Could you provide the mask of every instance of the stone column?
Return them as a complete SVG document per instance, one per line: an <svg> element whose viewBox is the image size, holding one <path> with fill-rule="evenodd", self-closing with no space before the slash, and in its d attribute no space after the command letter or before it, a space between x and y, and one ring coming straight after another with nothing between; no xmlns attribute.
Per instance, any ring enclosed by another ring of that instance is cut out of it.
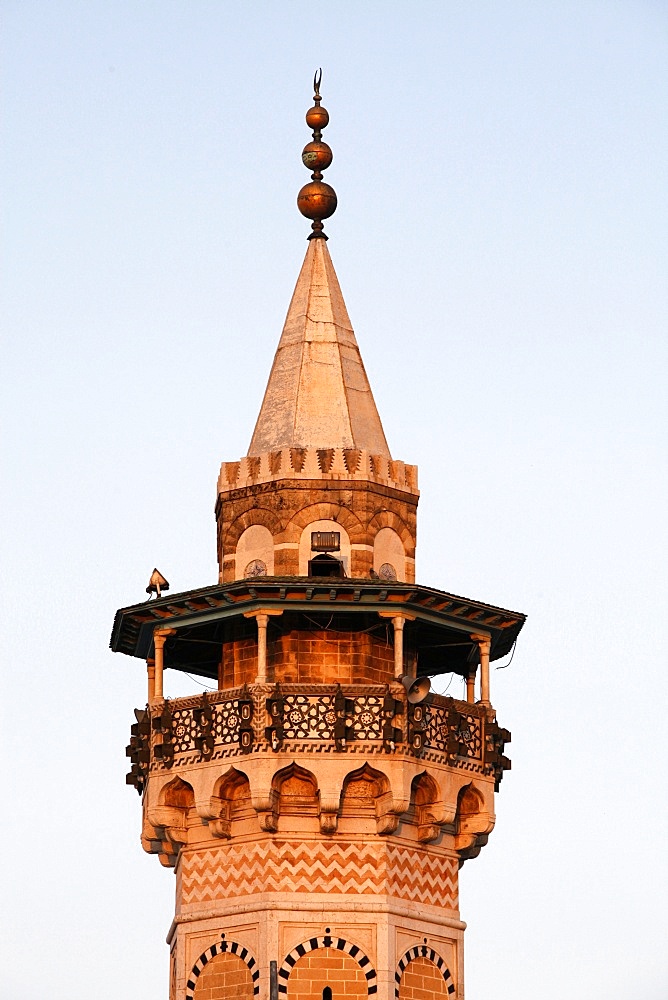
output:
<svg viewBox="0 0 668 1000"><path fill-rule="evenodd" d="M244 617L256 619L258 632L257 673L254 683L263 684L267 682L267 627L270 616L280 616L283 612L279 609L261 609L256 611L245 613Z"/></svg>
<svg viewBox="0 0 668 1000"><path fill-rule="evenodd" d="M396 679L400 679L404 673L403 638L403 630L406 621L411 621L415 620L415 616L393 612L379 612L379 616L383 618L391 618L394 628L394 674Z"/></svg>
<svg viewBox="0 0 668 1000"><path fill-rule="evenodd" d="M475 680L476 668L474 664L469 670L466 676L466 698L467 702L473 704L475 701Z"/></svg>
<svg viewBox="0 0 668 1000"><path fill-rule="evenodd" d="M163 692L164 652L164 646L168 637L176 634L176 629L156 629L154 632L154 646L155 652L154 671L153 694L153 701L162 701L164 697Z"/></svg>
<svg viewBox="0 0 668 1000"><path fill-rule="evenodd" d="M255 615L258 632L257 672L256 679L256 683L266 683L266 672L267 628L269 617L265 612Z"/></svg>
<svg viewBox="0 0 668 1000"><path fill-rule="evenodd" d="M478 644L480 656L481 673L480 680L480 703L486 706L491 705L490 698L489 670L491 643L490 636L474 634L470 638Z"/></svg>
<svg viewBox="0 0 668 1000"><path fill-rule="evenodd" d="M146 660L147 666L148 696L147 700L150 705L155 697L155 659L151 657Z"/></svg>

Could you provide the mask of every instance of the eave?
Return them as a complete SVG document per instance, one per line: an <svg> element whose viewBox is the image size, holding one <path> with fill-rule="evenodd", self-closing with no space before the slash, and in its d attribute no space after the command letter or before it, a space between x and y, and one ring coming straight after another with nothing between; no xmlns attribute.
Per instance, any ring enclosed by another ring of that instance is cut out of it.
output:
<svg viewBox="0 0 668 1000"><path fill-rule="evenodd" d="M407 637L418 651L418 673L431 675L453 671L464 674L471 661L471 634L487 634L491 640L491 658L495 660L509 653L525 621L525 615L423 586L364 579L345 579L294 577L262 577L207 587L167 596L122 609L116 613L110 644L111 650L144 659L152 655L153 633L156 627L175 629L180 642L171 644L179 652L166 658L165 666L207 676L215 676L214 663L218 654L201 649L202 645L219 646L231 625L254 611L268 609L312 617L321 613L359 623L360 628L382 628L390 612L407 616Z"/></svg>

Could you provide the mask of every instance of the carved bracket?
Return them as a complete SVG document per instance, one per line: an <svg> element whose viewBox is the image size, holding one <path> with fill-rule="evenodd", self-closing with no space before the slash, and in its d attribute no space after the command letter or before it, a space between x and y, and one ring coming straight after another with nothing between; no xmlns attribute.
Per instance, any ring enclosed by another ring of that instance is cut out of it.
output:
<svg viewBox="0 0 668 1000"><path fill-rule="evenodd" d="M213 836L229 839L231 836L231 827L230 806L229 802L221 799L217 796L212 796L210 800L210 805L213 818L208 819L208 827Z"/></svg>
<svg viewBox="0 0 668 1000"><path fill-rule="evenodd" d="M276 832L278 826L279 804L279 796L275 789L269 789L269 791L258 794L252 796L252 804L258 816L259 823L262 830L266 832Z"/></svg>
<svg viewBox="0 0 668 1000"><path fill-rule="evenodd" d="M409 808L410 802L410 798L395 799L390 790L378 796L376 800L376 821L378 834L384 835L394 833L398 827L401 816Z"/></svg>
<svg viewBox="0 0 668 1000"><path fill-rule="evenodd" d="M336 832L338 821L338 814L340 802L340 788L321 789L319 793L320 811L319 810L320 829L323 834L332 834Z"/></svg>
<svg viewBox="0 0 668 1000"><path fill-rule="evenodd" d="M163 805L149 808L147 816L149 823L154 827L156 832L161 839L160 859L162 864L168 867L172 867L180 849L187 841L187 829L185 823L185 810L177 807Z"/></svg>

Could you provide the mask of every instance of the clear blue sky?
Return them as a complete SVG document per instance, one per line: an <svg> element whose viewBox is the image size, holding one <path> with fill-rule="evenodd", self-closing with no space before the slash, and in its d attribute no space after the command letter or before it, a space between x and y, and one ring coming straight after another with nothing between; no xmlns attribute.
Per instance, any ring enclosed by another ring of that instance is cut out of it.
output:
<svg viewBox="0 0 668 1000"><path fill-rule="evenodd" d="M116 607L139 601L155 564L178 591L216 581L213 503L219 463L245 454L309 231L294 202L307 175L300 162L314 69L321 64L339 209L328 225L330 247L393 455L420 468L419 581L529 614L510 669L492 672L492 695L502 723L513 730L513 769L503 782L491 843L462 870L462 917L467 921L466 1000L664 1000L668 994L666 856L665 446L668 6L659 2L332 2L6 2L2 5L4 250L2 627L5 769L3 995L32 1000L167 1000L167 933L173 910L173 876L140 850L140 800L123 784L130 711L145 699L145 668L106 649Z"/></svg>

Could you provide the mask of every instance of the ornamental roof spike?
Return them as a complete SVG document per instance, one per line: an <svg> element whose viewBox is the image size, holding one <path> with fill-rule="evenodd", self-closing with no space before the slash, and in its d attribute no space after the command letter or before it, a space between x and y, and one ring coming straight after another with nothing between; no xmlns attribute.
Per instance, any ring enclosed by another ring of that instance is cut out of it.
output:
<svg viewBox="0 0 668 1000"><path fill-rule="evenodd" d="M390 452L357 343L326 242L320 238L310 241L288 311L248 453L252 457L283 448L338 448L365 451L391 459Z"/></svg>

